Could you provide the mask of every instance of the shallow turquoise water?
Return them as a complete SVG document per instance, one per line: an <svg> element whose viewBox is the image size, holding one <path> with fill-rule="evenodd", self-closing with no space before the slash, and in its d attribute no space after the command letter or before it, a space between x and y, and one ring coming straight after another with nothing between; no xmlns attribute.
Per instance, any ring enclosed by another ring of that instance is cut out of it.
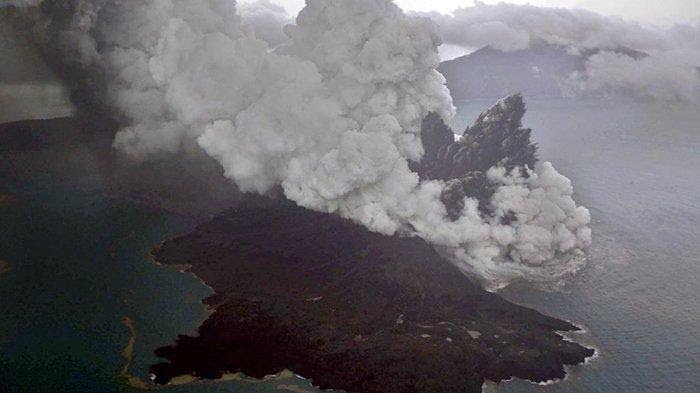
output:
<svg viewBox="0 0 700 393"><path fill-rule="evenodd" d="M33 190L15 203L0 206L0 257L11 264L12 270L0 278L0 392L123 392L131 390L118 375L124 363L121 353L131 335L121 319L126 316L133 319L138 338L130 374L146 378L149 365L157 361L152 349L171 343L178 333L193 332L203 319L203 309L200 300L210 294L210 290L191 276L158 266L148 260L147 252L162 240L186 229L186 223L177 217L94 194L56 189ZM171 392L258 392L277 391L278 382L262 383L234 382L214 385L195 385L165 390Z"/></svg>
<svg viewBox="0 0 700 393"><path fill-rule="evenodd" d="M700 233L700 118L697 109L615 102L589 102L558 100L529 100L524 124L533 129L533 137L540 144L540 158L553 162L556 168L572 179L576 192L575 198L591 210L593 217L594 244L590 251L589 266L560 293L547 293L527 288L511 288L503 294L512 301L537 308L546 313L583 324L591 334L577 338L600 348L601 356L588 366L573 368L571 377L562 383L543 387L520 381L502 384L498 392L587 392L623 393L664 392L685 393L700 392ZM482 102L460 103L454 129L461 129L492 103Z"/></svg>

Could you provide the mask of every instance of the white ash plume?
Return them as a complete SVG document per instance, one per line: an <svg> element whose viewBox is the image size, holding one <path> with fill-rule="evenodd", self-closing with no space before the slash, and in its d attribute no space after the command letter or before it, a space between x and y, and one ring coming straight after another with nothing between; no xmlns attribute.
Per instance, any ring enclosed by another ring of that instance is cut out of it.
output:
<svg viewBox="0 0 700 393"><path fill-rule="evenodd" d="M577 206L573 198L573 188L569 179L557 172L550 162L545 162L528 171L529 177L522 177L518 167L508 174L504 168L493 167L488 173L489 180L499 185L491 200L491 207L496 213L490 220L492 236L501 254L496 257L478 259L479 264L472 261L462 267L467 271L472 272L476 269L476 275L486 278L492 285L498 286L515 279L523 279L537 282L542 280L542 271L547 271L546 277L556 277L563 278L578 269L582 262L582 247L590 244L593 238L589 226L591 218L589 212L585 207ZM507 225L502 225L503 219L511 214L516 218Z"/></svg>
<svg viewBox="0 0 700 393"><path fill-rule="evenodd" d="M289 24L293 23L293 19L287 12L285 8L268 0L258 0L254 2L239 4L238 11L245 25L253 31L256 37L267 42L269 46L273 48L288 42L289 38L284 31L284 27Z"/></svg>
<svg viewBox="0 0 700 393"><path fill-rule="evenodd" d="M528 180L502 174L492 181L503 183L494 197L494 207L515 212L518 222L511 225L496 224L493 218L483 216L475 199L464 198L464 207L456 219L450 219L441 198L446 182L435 180L422 181L409 167L409 162L420 160L424 152L420 137L421 120L431 111L449 119L455 111L443 77L435 70L439 64L438 47L442 42L436 25L427 18L406 16L391 0L309 0L293 24L284 28L291 41L274 50L246 25L232 0L72 1L73 18L59 20L42 8L34 12L49 32L61 27L66 49L88 69L95 66L106 78L106 101L121 112L128 125L117 134L113 146L138 160L200 148L220 162L226 174L242 191L265 193L280 186L287 198L308 209L339 214L379 233L417 235L434 244L453 249L465 271L491 281L507 281L517 276L542 281L559 279L556 258L583 249L590 239L584 235L587 222L570 197L571 191L548 165L536 169Z"/></svg>
<svg viewBox="0 0 700 393"><path fill-rule="evenodd" d="M700 68L695 65L700 64L700 58L696 61L683 59L685 56L677 56L670 51L656 56L652 56L636 59L625 54L608 51L604 51L589 57L586 62L585 71L572 73L562 84L563 91L569 96L607 96L614 97L620 94L652 101L671 103L688 103L692 104L700 102Z"/></svg>

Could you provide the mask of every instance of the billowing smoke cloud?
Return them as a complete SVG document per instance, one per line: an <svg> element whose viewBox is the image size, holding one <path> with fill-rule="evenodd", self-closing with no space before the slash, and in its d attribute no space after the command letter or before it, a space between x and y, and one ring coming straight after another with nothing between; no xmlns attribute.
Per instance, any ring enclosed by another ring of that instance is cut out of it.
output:
<svg viewBox="0 0 700 393"><path fill-rule="evenodd" d="M488 45L503 51L527 49L533 44L544 43L567 47L571 52L587 54L592 50L603 52L588 58L585 71L572 76L566 86L573 94L624 93L648 99L696 102L700 100L700 73L697 68L700 64L700 26L676 26L668 28L649 27L614 17L607 17L588 11L576 9L550 8L502 3L491 6L477 1L475 6L457 9L451 16L435 13L425 14L438 23L446 43L476 48ZM650 56L627 56L619 49L631 49L648 53Z"/></svg>
<svg viewBox="0 0 700 393"><path fill-rule="evenodd" d="M586 10L578 9L551 8L503 3L488 5L477 1L474 6L456 9L452 15L433 13L429 14L440 26L445 41L471 47L490 45L499 50L508 51L526 49L533 43L539 42L579 48L598 49L614 49L620 47L630 47L639 50L649 50L663 45L663 40L653 31L638 24L613 17L606 17Z"/></svg>
<svg viewBox="0 0 700 393"><path fill-rule="evenodd" d="M422 181L409 168L409 161L419 161L424 151L419 137L421 120L431 111L448 120L455 112L444 78L435 70L439 63L438 48L442 41L436 25L427 18L406 16L391 0L309 0L294 24L284 28L290 42L274 50L246 25L232 0L119 1L73 1L74 14L62 34L74 56L87 67L98 67L107 79L107 100L127 118L128 125L118 133L113 146L138 159L200 148L220 162L226 174L242 191L265 193L277 187L300 206L344 216L383 234L417 235L448 250L462 269L496 285L518 277L541 281L557 279L571 269L570 259L590 242L587 211L573 203L571 185L548 164L533 169L528 178L494 169L490 180L499 187L492 202L496 217L483 217L475 199L465 198L464 209L456 220L450 219L441 198L446 183L439 181ZM44 26L57 24L57 18L43 9ZM516 216L509 225L503 224L505 214Z"/></svg>
<svg viewBox="0 0 700 393"><path fill-rule="evenodd" d="M245 24L252 29L256 37L265 41L272 47L276 47L289 41L289 37L284 32L284 26L293 23L292 17L288 15L284 7L273 3L269 0L258 0L251 3L245 3L238 6L239 13Z"/></svg>
<svg viewBox="0 0 700 393"><path fill-rule="evenodd" d="M578 270L583 264L583 254L580 249L581 245L589 244L591 240L591 230L587 227L591 219L589 211L583 207L577 206L573 198L573 188L569 179L557 172L549 162L538 164L525 178L516 169L507 174L504 168L492 168L488 173L489 180L499 185L491 203L496 212L491 223L493 235L498 245L510 248L508 267L502 266L504 262L494 263L494 259L483 259L481 263L465 266L466 270L477 268L479 276L489 277L492 282L503 281L504 275L510 279L524 278L535 282L543 270L552 276L560 277ZM499 225L508 215L514 215L517 219L507 225ZM529 269L532 265L538 266L537 270Z"/></svg>
<svg viewBox="0 0 700 393"><path fill-rule="evenodd" d="M563 87L569 94L578 95L614 95L618 93L640 98L665 102L700 102L700 70L692 63L684 62L670 53L665 53L661 56L654 56L638 59L619 53L603 51L592 56L587 60L585 72L575 72L564 83Z"/></svg>

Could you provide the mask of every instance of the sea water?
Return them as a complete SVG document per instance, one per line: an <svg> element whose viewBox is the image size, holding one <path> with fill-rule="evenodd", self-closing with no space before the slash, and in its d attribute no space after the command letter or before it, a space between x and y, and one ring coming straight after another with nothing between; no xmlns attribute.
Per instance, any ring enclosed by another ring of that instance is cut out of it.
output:
<svg viewBox="0 0 700 393"><path fill-rule="evenodd" d="M160 360L152 353L155 348L171 344L179 333L194 333L206 316L201 300L212 291L192 276L155 264L148 255L151 248L167 238L188 230L188 222L173 215L103 196L100 192L83 192L35 184L0 190L6 196L0 199L0 259L7 263L9 271L0 274L0 392L127 392L136 390L126 383L125 374L148 381L148 367ZM238 382L190 385L166 389L167 392L280 392L279 386L310 390L306 381L292 377L264 383ZM130 319L136 335L134 349L128 370L123 370L127 360L122 354L133 334L123 322L126 316Z"/></svg>
<svg viewBox="0 0 700 393"><path fill-rule="evenodd" d="M523 286L507 289L503 294L512 301L534 307L547 314L582 324L589 333L574 337L599 349L599 357L586 366L574 367L565 381L543 387L519 380L500 384L498 392L699 392L700 324L700 115L693 109L640 104L528 99L528 112L524 121L539 144L541 158L550 161L574 182L577 200L592 210L594 241L586 268L559 292L545 292ZM98 193L57 188L49 184L16 185L0 192L16 197L0 200L0 259L8 262L12 270L0 274L0 387L2 392L134 392L121 375L125 360L122 353L132 335L122 319L130 317L137 335L128 374L146 380L149 366L158 360L151 351L173 342L178 333L193 333L205 317L200 301L212 292L192 276L153 264L148 257L149 250L164 239L187 231L189 223L173 215L106 197ZM313 391L305 381L286 380L263 383L234 382L167 388L165 392L277 392L288 387ZM458 115L452 126L461 130L492 102L458 103Z"/></svg>
<svg viewBox="0 0 700 393"><path fill-rule="evenodd" d="M611 101L527 100L528 110L523 123L533 129L533 138L539 145L540 158L551 162L574 183L576 200L592 210L594 241L589 253L588 267L560 291L552 293L519 286L508 289L502 294L511 301L533 307L547 314L582 324L589 333L572 337L599 348L599 357L586 366L572 368L570 376L563 382L542 387L522 381L501 383L498 392L579 392L632 393L655 392L682 393L700 392L700 113L697 108ZM455 130L462 130L492 103L481 101L458 103L458 114L453 123Z"/></svg>

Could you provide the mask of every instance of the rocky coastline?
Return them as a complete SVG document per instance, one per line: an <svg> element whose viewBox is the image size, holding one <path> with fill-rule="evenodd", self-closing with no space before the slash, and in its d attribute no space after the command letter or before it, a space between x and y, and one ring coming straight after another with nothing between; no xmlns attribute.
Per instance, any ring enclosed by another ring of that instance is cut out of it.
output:
<svg viewBox="0 0 700 393"><path fill-rule="evenodd" d="M215 293L204 302L215 310L194 336L179 336L175 344L155 350L157 355L167 361L151 367L156 383L165 384L185 374L202 379L220 379L224 374L241 373L259 379L288 369L311 380L316 387L353 392L480 392L484 381L500 381L515 377L540 383L565 377L565 366L583 363L594 351L563 339L557 332L579 330L574 325L513 304L479 287L436 253L431 246L417 238L389 237L370 232L337 216L313 212L285 203L253 202L244 208L231 210L196 228L192 233L163 243L152 254L160 264L190 265L189 270L213 288Z"/></svg>

